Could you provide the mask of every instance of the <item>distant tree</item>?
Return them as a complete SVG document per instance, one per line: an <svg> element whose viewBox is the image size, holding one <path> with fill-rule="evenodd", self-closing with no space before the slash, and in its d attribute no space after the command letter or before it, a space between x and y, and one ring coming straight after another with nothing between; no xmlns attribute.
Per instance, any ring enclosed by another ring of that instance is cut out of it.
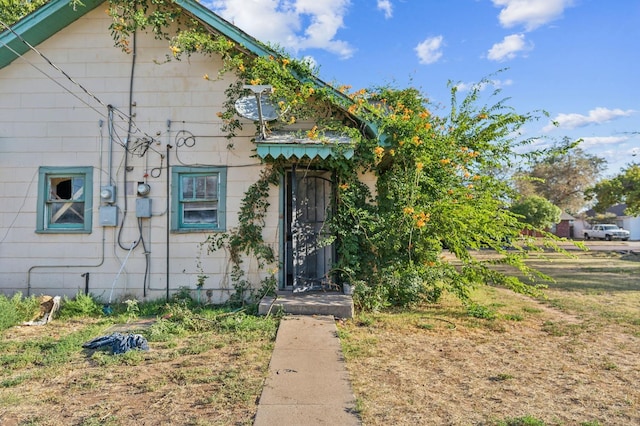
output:
<svg viewBox="0 0 640 426"><path fill-rule="evenodd" d="M0 22L1 22L7 25L12 25L23 17L37 9L39 7L48 2L50 0L0 0ZM1 32L7 29L0 23L0 32Z"/></svg>
<svg viewBox="0 0 640 426"><path fill-rule="evenodd" d="M512 205L511 212L516 214L522 216L521 222L543 229L549 228L554 224L560 222L560 217L562 212L560 208L554 205L549 201L542 197L535 195L523 198Z"/></svg>
<svg viewBox="0 0 640 426"><path fill-rule="evenodd" d="M640 214L640 164L631 164L621 171L621 173L610 179L602 180L586 191L587 198L596 199L597 203L594 207L595 212L603 212L608 208L614 205L626 202L627 206L625 213L631 215L636 215Z"/></svg>
<svg viewBox="0 0 640 426"><path fill-rule="evenodd" d="M537 195L543 197L562 210L572 213L577 213L586 203L584 191L595 184L606 166L606 160L595 155L588 154L578 147L579 142L571 142L566 136L560 145L554 147L549 154L533 163L530 168L515 175L517 192L522 196L527 197Z"/></svg>

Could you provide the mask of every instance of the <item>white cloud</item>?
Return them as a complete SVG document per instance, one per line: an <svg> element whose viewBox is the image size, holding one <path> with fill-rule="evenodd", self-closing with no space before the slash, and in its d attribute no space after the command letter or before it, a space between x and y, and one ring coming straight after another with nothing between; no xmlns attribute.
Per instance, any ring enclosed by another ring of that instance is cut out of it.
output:
<svg viewBox="0 0 640 426"><path fill-rule="evenodd" d="M611 109L599 107L592 110L586 115L575 113L571 113L567 114L563 113L558 114L552 121L558 124L555 126L551 123L543 128L544 131L549 131L555 129L556 127L568 129L572 129L580 127L584 127L591 124L600 124L623 117L629 116L637 111L632 110Z"/></svg>
<svg viewBox="0 0 640 426"><path fill-rule="evenodd" d="M628 140L631 138L624 136L605 136L603 137L586 137L582 138L583 142L580 145L580 147L588 148L589 147L595 147L605 145L611 145L620 143Z"/></svg>
<svg viewBox="0 0 640 426"><path fill-rule="evenodd" d="M326 50L346 59L352 56L354 51L353 47L347 42L336 38L338 31L344 27L344 18L351 0L210 0L202 3L207 7L257 39L284 47L285 49L297 52L305 49L314 48Z"/></svg>
<svg viewBox="0 0 640 426"><path fill-rule="evenodd" d="M502 8L499 14L499 20L502 26L506 28L510 28L519 25L523 25L526 30L530 31L556 19L561 17L565 9L573 5L573 0L493 0L494 5Z"/></svg>
<svg viewBox="0 0 640 426"><path fill-rule="evenodd" d="M441 58L443 54L441 50L443 43L443 36L438 36L432 37L426 39L417 45L415 48L417 55L421 64L429 64L437 62Z"/></svg>
<svg viewBox="0 0 640 426"><path fill-rule="evenodd" d="M378 10L380 10L384 12L384 16L388 19L392 17L393 13L393 6L390 0L377 0L377 6Z"/></svg>
<svg viewBox="0 0 640 426"><path fill-rule="evenodd" d="M515 58L519 52L526 52L532 49L534 45L526 42L524 34L514 34L505 37L502 42L494 44L488 51L487 58L494 61L503 61Z"/></svg>
<svg viewBox="0 0 640 426"><path fill-rule="evenodd" d="M461 82L456 85L457 90L461 92L471 90L474 86L478 86L481 91L486 89L488 85L489 86L493 86L497 89L508 86L512 85L514 83L511 79L505 80L491 80L485 83L465 82Z"/></svg>

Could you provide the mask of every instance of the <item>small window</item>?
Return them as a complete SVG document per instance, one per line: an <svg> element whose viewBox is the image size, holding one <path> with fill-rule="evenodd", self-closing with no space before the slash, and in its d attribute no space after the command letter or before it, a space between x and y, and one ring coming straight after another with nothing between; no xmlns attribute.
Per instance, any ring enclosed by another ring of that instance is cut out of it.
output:
<svg viewBox="0 0 640 426"><path fill-rule="evenodd" d="M179 231L225 230L225 200L226 168L209 168L175 167L172 171L172 230Z"/></svg>
<svg viewBox="0 0 640 426"><path fill-rule="evenodd" d="M71 233L76 232L87 233L91 232L92 222L92 167L40 167L39 172L39 182L36 231L44 233Z"/></svg>

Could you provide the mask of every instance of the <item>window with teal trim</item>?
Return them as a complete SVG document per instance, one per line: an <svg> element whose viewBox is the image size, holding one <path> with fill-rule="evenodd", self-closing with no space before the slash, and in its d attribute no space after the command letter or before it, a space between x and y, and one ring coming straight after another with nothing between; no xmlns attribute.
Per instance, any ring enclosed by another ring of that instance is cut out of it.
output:
<svg viewBox="0 0 640 426"><path fill-rule="evenodd" d="M175 167L172 171L172 227L174 231L225 230L225 204L226 168L194 167Z"/></svg>
<svg viewBox="0 0 640 426"><path fill-rule="evenodd" d="M92 221L92 167L39 167L39 181L36 231L43 233L91 233Z"/></svg>

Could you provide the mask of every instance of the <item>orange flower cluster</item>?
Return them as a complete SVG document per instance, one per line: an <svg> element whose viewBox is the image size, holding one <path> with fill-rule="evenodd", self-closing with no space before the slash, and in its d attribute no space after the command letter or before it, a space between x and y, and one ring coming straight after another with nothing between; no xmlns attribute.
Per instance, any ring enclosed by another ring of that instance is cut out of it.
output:
<svg viewBox="0 0 640 426"><path fill-rule="evenodd" d="M428 213L421 212L419 213L414 215L414 218L416 222L416 227L421 228L423 228L430 220L430 214Z"/></svg>
<svg viewBox="0 0 640 426"><path fill-rule="evenodd" d="M311 139L317 139L318 137L318 128L317 126L313 126L313 128L308 131L307 132L307 137Z"/></svg>

